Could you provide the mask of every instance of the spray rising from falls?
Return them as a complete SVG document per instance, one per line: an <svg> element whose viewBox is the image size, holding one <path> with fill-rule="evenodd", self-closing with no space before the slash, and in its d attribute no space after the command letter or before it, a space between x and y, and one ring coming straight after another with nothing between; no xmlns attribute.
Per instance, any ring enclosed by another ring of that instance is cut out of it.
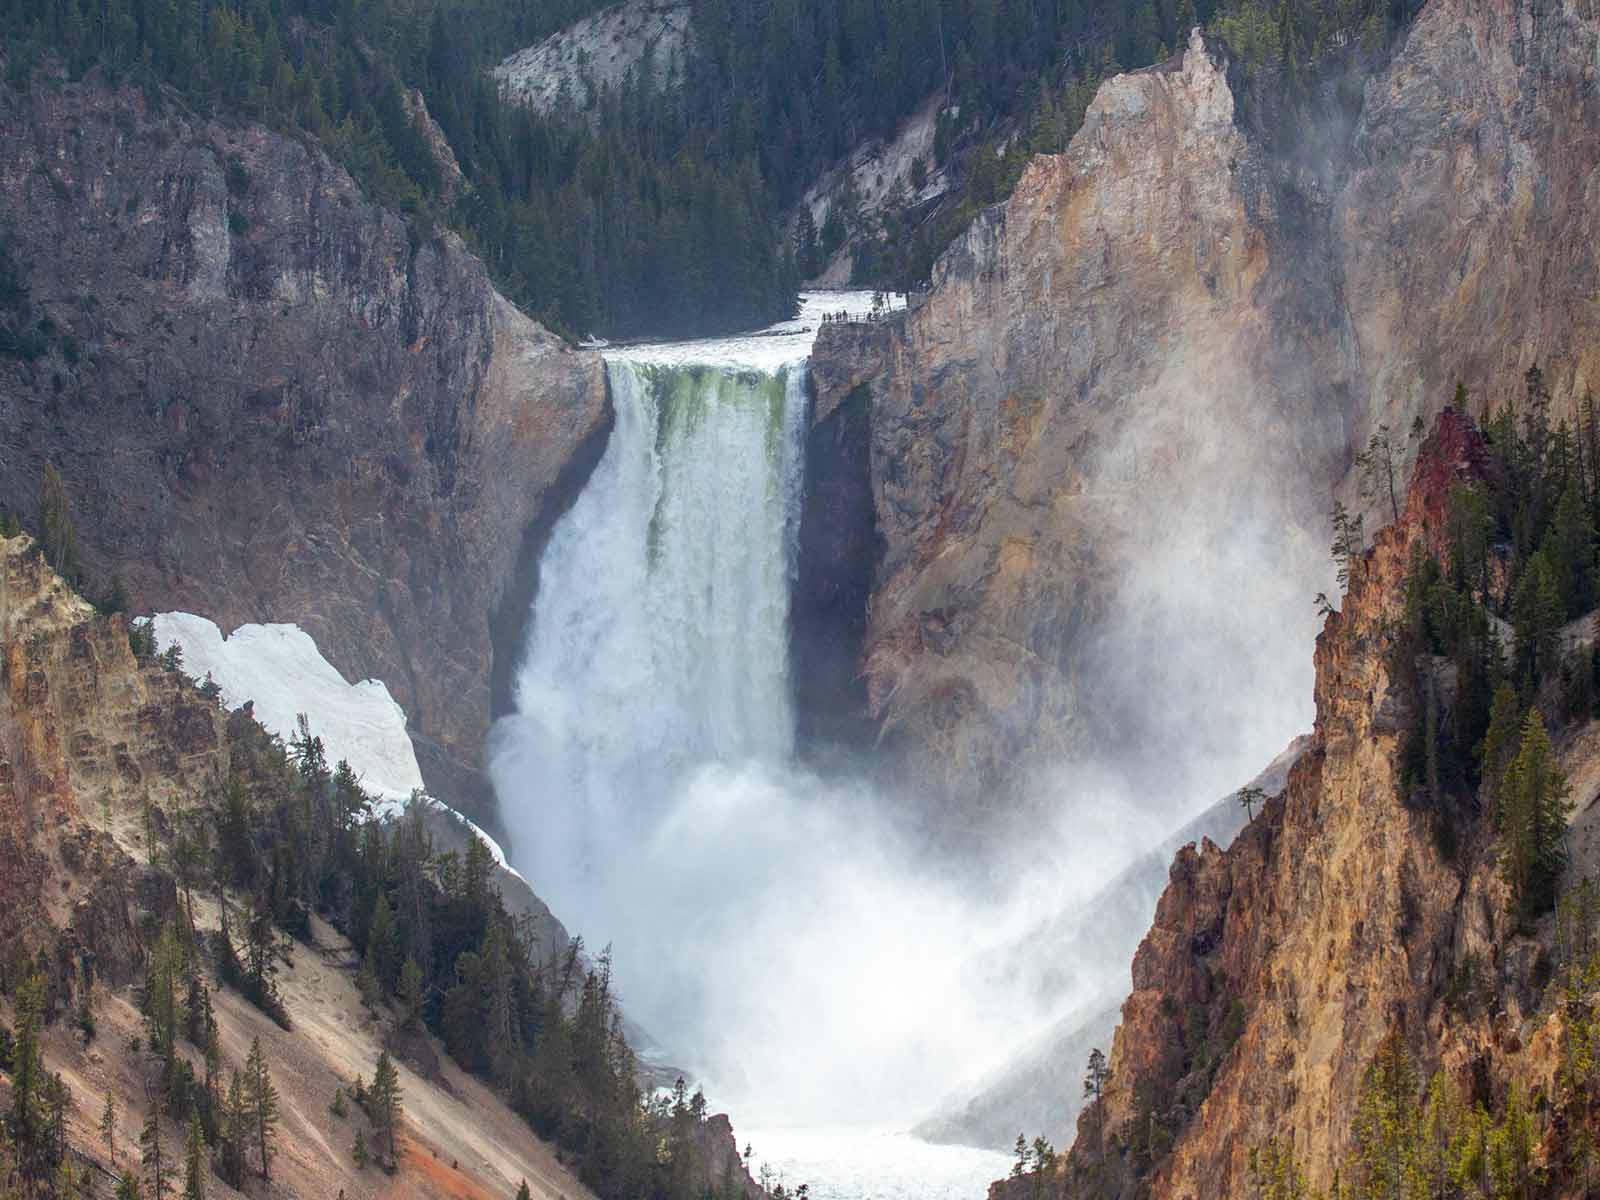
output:
<svg viewBox="0 0 1600 1200"><path fill-rule="evenodd" d="M905 1127L998 1070L1035 1035L1072 1015L1099 1011L1126 986L1128 953L1149 919L1141 904L1090 906L1114 875L1221 793L1209 776L1200 794L1141 795L1120 771L1082 762L1058 785L1015 854L978 894L928 860L924 843L908 844L870 787L814 778L794 762L790 682L788 622L802 503L808 337L803 318L787 336L612 351L607 360L617 423L599 467L547 544L513 713L497 725L489 753L502 814L514 836L519 866L555 912L594 947L612 943L618 987L627 1011L746 1125ZM1188 748L1236 787L1297 731L1296 713L1277 713L1230 752ZM1147 586L1162 598L1204 587L1209 554L1187 579L1179 547L1154 547ZM1252 617L1233 604L1232 628ZM1105 942L1092 962L1078 949Z"/></svg>
<svg viewBox="0 0 1600 1200"><path fill-rule="evenodd" d="M867 788L820 782L794 765L787 622L800 516L806 410L804 359L747 365L613 358L608 367L617 423L602 463L548 545L513 714L498 726L490 753L497 789L525 871L554 910L593 945L613 943L618 983L629 1012L746 1119L779 1122L852 1121L907 1124L948 1089L995 1065L1009 1048L1005 1030L1033 1030L1050 1012L1016 1009L1014 977L973 967L1016 939L1040 917L1013 907L1002 914L941 882L889 828ZM1085 870L1038 892L1041 910L1057 910L1108 873ZM1154 833L1123 821L1101 844L1110 863ZM1053 1010L1081 1000L1070 993L1052 998Z"/></svg>

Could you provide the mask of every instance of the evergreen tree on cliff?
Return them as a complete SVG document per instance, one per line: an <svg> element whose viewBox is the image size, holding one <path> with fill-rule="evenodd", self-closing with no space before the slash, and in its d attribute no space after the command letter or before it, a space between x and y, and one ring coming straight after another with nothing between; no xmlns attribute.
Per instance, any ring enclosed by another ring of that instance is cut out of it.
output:
<svg viewBox="0 0 1600 1200"><path fill-rule="evenodd" d="M1364 1074L1354 1126L1355 1166L1361 1196L1401 1199L1412 1171L1412 1161L1420 1144L1419 1072L1398 1031L1388 1035Z"/></svg>
<svg viewBox="0 0 1600 1200"><path fill-rule="evenodd" d="M1522 725L1517 754L1507 768L1500 791L1499 825L1501 830L1502 870L1512 890L1515 911L1526 919L1534 917L1552 907L1560 874L1565 862L1563 840L1571 807L1567 780L1560 768L1538 707L1530 707Z"/></svg>
<svg viewBox="0 0 1600 1200"><path fill-rule="evenodd" d="M149 1182L152 1200L160 1200L169 1187L169 1179L162 1144L161 1102L158 1098L151 1101L149 1114L140 1136L141 1160Z"/></svg>
<svg viewBox="0 0 1600 1200"><path fill-rule="evenodd" d="M270 1160L274 1152L273 1145L278 1118L278 1095L272 1082L259 1037L254 1040L246 1063L243 1085L243 1099L250 1124L250 1137L259 1152L260 1171L262 1179L270 1179Z"/></svg>
<svg viewBox="0 0 1600 1200"><path fill-rule="evenodd" d="M44 976L33 973L22 983L15 997L15 1028L13 1033L11 1075L12 1106L9 1125L11 1137L16 1145L19 1165L25 1178L42 1178L47 1172L45 1098L46 1074L38 1038L43 1027L44 1001Z"/></svg>
<svg viewBox="0 0 1600 1200"><path fill-rule="evenodd" d="M183 1200L205 1200L205 1178L207 1173L206 1148L198 1114L191 1116L188 1130L185 1153L185 1172L183 1192Z"/></svg>
<svg viewBox="0 0 1600 1200"><path fill-rule="evenodd" d="M75 531L65 484L53 464L47 462L44 468L39 504L40 545L46 560L69 585L77 586L80 575Z"/></svg>
<svg viewBox="0 0 1600 1200"><path fill-rule="evenodd" d="M1558 666L1560 630L1566 615L1556 577L1547 554L1541 548L1528 562L1517 585L1512 613L1519 678L1528 684L1536 684Z"/></svg>
<svg viewBox="0 0 1600 1200"><path fill-rule="evenodd" d="M381 1051L376 1065L372 1085L368 1092L367 1108L382 1147L387 1153L387 1160L391 1166L397 1162L397 1130L402 1117L401 1091L398 1072L387 1052Z"/></svg>

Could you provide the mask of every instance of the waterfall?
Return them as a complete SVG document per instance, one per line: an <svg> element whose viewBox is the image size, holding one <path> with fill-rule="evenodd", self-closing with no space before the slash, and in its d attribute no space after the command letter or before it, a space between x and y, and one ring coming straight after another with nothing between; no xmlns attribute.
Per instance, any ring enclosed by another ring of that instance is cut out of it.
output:
<svg viewBox="0 0 1600 1200"><path fill-rule="evenodd" d="M642 842L656 836L671 815L665 803L679 779L708 764L783 763L792 749L793 731L787 657L787 624L801 503L805 414L805 368L795 364L773 372L615 360L607 365L617 424L592 480L555 531L542 561L540 593L516 687L516 761L524 809L514 823L535 832L519 840L524 864L555 911L591 938L623 936L606 867L618 831Z"/></svg>
<svg viewBox="0 0 1600 1200"><path fill-rule="evenodd" d="M593 948L614 944L615 985L626 1011L717 1099L753 1122L910 1124L940 1094L986 1073L1046 1017L1016 969L989 966L1040 918L1108 877L1104 862L1059 872L1048 853L1031 853L1034 874L1016 886L1023 903L1002 909L924 864L890 808L860 779L815 777L795 762L788 624L803 502L806 358L820 314L841 304L823 296L775 335L631 348L607 355L615 425L604 455L574 506L558 522L541 558L539 588L514 692L516 711L496 723L489 758L502 816L513 836L519 868L552 910ZM1097 861L1137 836L1122 829L1094 840ZM1083 999L1062 988L1062 1009Z"/></svg>

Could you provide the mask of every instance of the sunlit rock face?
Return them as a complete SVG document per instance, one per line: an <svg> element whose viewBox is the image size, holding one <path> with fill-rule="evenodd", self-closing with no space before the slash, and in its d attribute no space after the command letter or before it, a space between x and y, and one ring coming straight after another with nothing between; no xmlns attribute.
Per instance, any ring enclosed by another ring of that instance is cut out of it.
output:
<svg viewBox="0 0 1600 1200"><path fill-rule="evenodd" d="M1181 779L1206 796L1249 777L1308 722L1310 607L1322 570L1321 509L1343 462L1350 378L1337 349L1349 335L1325 286L1304 286L1327 271L1318 251L1284 235L1277 184L1234 120L1234 99L1221 51L1197 36L1172 64L1108 81L1067 153L1035 159L1008 203L984 215L938 264L932 290L897 329L824 328L814 362L820 414L860 384L871 391L872 487L883 544L861 663L871 712L937 825L993 833L987 811L1017 808L1038 769L1067 760L1117 763L1138 745L1143 788L1155 793Z"/></svg>
<svg viewBox="0 0 1600 1200"><path fill-rule="evenodd" d="M204 124L171 108L151 109L139 88L115 89L94 72L80 82L0 93L0 218L33 300L74 343L32 364L0 358L0 503L12 511L33 512L43 463L52 460L66 479L83 555L95 587L120 573L137 608L199 612L229 629L254 621L295 621L348 679L381 678L438 757L475 765L489 721L493 618L501 592L518 579L524 532L536 525L565 468L605 435L605 382L599 357L572 352L495 293L481 264L452 237L416 237L399 217L368 202L343 170L314 148L253 125ZM517 646L526 602L514 604L505 643Z"/></svg>
<svg viewBox="0 0 1600 1200"><path fill-rule="evenodd" d="M1152 1169L1131 1155L1112 1154L1107 1167L1128 1188L1146 1170L1150 1196L1209 1200L1249 1193L1249 1152L1274 1137L1286 1139L1313 1187L1328 1189L1350 1139L1363 1074L1385 1035L1398 1028L1418 1050L1424 1066L1503 1079L1508 1064L1524 1078L1547 1078L1554 1061L1494 1035L1490 1013L1446 1018L1445 984L1462 949L1501 946L1512 928L1505 883L1491 860L1465 872L1443 855L1428 814L1402 804L1398 760L1408 702L1392 667L1388 631L1400 617L1413 546L1441 553L1450 492L1458 481L1484 478L1484 440L1468 418L1444 413L1425 442L1400 523L1385 530L1352 572L1349 589L1316 643L1316 732L1283 789L1225 850L1205 839L1178 852L1150 929L1132 962L1132 990L1123 1004L1104 1107L1107 1139L1126 1139L1152 1098L1172 1148ZM1065 1176L1079 1175L1099 1159L1092 1121L1084 1118ZM1527 1030L1520 1002L1509 987L1498 1027ZM1204 1045L1228 1047L1212 1073L1204 1062ZM1061 1071L1081 1076L1081 1064L1061 1063ZM996 1184L995 1200L1015 1194Z"/></svg>
<svg viewBox="0 0 1600 1200"><path fill-rule="evenodd" d="M1558 415L1574 416L1600 372L1600 309L1592 302L1600 248L1600 19L1579 6L1435 0L1372 81L1355 124L1321 132L1314 164L1303 146L1267 147L1249 132L1224 47L1197 38L1170 64L1108 81L1066 153L1034 160L1010 201L982 216L939 262L931 290L898 329L825 328L813 365L820 415L863 384L870 390L873 497L882 544L860 662L872 717L942 827L994 830L992 811L1020 809L1037 765L1133 745L1194 777L1201 746L1251 744L1255 768L1296 729L1264 729L1255 714L1276 709L1303 726L1310 683L1308 597L1327 584L1320 517L1336 493L1357 504L1350 460L1381 423L1414 455L1413 422L1429 422L1465 381L1475 413L1521 394L1526 369L1543 365Z"/></svg>

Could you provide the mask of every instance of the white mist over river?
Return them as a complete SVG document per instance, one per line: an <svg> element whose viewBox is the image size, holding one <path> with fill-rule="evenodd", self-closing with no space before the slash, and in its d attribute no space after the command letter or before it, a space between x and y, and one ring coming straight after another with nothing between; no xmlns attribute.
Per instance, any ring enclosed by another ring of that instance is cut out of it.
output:
<svg viewBox="0 0 1600 1200"><path fill-rule="evenodd" d="M741 1144L823 1200L978 1195L1010 1165L1003 1153L926 1146L900 1134L942 1101L966 1095L1044 1027L1126 985L1126 977L1075 979L1056 962L1018 962L1013 950L1047 922L1089 899L1125 865L1220 793L1209 779L1194 796L1173 798L1159 820L1091 773L1075 774L1056 823L1037 830L1004 895L978 895L933 871L897 833L866 786L816 778L794 763L788 625L801 508L807 412L805 362L823 312L867 313L870 294L806 296L801 317L762 335L607 350L616 425L598 468L547 544L513 713L496 724L489 754L503 817L514 837L517 866L560 917L594 949L611 943L619 992L629 1013L733 1115ZM1286 733L1254 766L1262 765L1304 718L1284 713Z"/></svg>

